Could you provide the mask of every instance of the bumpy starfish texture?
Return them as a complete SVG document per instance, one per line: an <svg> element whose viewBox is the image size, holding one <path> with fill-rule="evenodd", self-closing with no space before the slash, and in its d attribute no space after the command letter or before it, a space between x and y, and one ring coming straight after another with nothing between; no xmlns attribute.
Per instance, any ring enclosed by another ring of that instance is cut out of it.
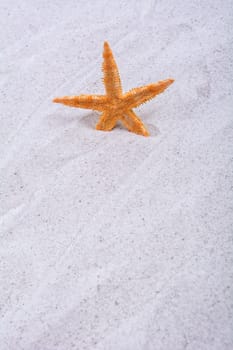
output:
<svg viewBox="0 0 233 350"><path fill-rule="evenodd" d="M93 110L102 112L100 119L96 126L96 130L111 131L116 125L119 119L129 131L145 136L150 136L148 131L142 122L132 109L148 101L164 91L167 87L173 83L174 79L168 79L141 87L135 88L126 93L123 93L119 72L111 49L108 43L104 42L103 59L103 64L102 68L103 74L103 81L107 95L86 95L57 97L52 102L61 103L68 106Z"/></svg>

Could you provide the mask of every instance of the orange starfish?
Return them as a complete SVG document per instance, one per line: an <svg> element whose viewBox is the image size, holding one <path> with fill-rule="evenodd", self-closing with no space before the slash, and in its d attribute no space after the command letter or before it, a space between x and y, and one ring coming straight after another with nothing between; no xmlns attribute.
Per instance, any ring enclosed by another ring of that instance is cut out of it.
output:
<svg viewBox="0 0 233 350"><path fill-rule="evenodd" d="M167 79L156 83L141 87L135 88L126 93L123 93L118 69L111 49L108 43L104 42L103 59L104 59L102 68L104 76L103 80L105 87L106 95L86 95L57 97L52 101L73 107L88 109L102 112L100 119L96 126L96 130L111 131L116 125L119 119L129 131L145 136L149 136L149 133L142 122L132 109L148 101L165 90L169 85L173 83L174 79Z"/></svg>

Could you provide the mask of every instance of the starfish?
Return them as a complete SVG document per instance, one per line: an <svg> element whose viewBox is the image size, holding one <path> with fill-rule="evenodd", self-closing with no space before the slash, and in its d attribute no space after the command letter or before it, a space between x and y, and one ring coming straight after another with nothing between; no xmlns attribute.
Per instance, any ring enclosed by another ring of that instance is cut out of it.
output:
<svg viewBox="0 0 233 350"><path fill-rule="evenodd" d="M104 41L102 72L103 70L103 82L105 87L106 93L105 95L87 95L71 96L57 97L52 101L56 103L61 103L68 106L94 110L102 113L96 127L97 130L108 131L113 130L119 119L129 131L145 136L150 136L148 131L138 116L131 110L148 101L164 91L167 87L173 83L174 79L168 79L160 81L156 83L140 87L134 88L126 93L123 93L119 72L111 49L108 43Z"/></svg>

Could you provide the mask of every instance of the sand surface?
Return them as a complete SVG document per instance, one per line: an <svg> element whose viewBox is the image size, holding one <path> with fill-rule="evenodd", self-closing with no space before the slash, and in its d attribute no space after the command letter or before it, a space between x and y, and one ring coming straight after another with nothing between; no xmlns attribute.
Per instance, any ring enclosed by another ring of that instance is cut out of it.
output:
<svg viewBox="0 0 233 350"><path fill-rule="evenodd" d="M233 214L233 164L233 85L232 81L233 63L232 37L233 7L231 0L186 1L182 0L144 1L86 1L0 0L0 39L0 350L233 350ZM93 130L99 115L93 112L54 104L50 101L56 96L105 92L101 80L102 49L104 40L109 41L119 66L124 90L172 77L177 81L164 93L136 110L151 132L151 137L147 138L135 135L120 127L109 133Z"/></svg>

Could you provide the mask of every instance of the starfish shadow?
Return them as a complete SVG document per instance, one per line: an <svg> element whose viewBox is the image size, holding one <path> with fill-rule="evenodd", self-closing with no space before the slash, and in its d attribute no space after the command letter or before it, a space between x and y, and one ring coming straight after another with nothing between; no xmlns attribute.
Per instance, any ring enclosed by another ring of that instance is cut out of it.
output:
<svg viewBox="0 0 233 350"><path fill-rule="evenodd" d="M160 131L155 125L151 124L146 124L147 127L150 134L150 137L155 137L159 135L160 133Z"/></svg>
<svg viewBox="0 0 233 350"><path fill-rule="evenodd" d="M80 122L85 128L94 130L99 119L100 115L92 112L87 114L80 119ZM151 137L155 137L159 135L160 133L159 129L154 125L152 124L146 124ZM120 121L118 121L114 129L122 130L123 131L127 131L123 125Z"/></svg>
<svg viewBox="0 0 233 350"><path fill-rule="evenodd" d="M58 124L63 125L67 125L68 122L73 123L78 121L78 119L76 115L71 115L71 113L63 112L57 112L50 115L50 121L55 123Z"/></svg>
<svg viewBox="0 0 233 350"><path fill-rule="evenodd" d="M80 119L80 123L86 128L91 129L95 129L95 127L99 118L99 115L96 113L90 112L92 113L89 113L84 116Z"/></svg>

